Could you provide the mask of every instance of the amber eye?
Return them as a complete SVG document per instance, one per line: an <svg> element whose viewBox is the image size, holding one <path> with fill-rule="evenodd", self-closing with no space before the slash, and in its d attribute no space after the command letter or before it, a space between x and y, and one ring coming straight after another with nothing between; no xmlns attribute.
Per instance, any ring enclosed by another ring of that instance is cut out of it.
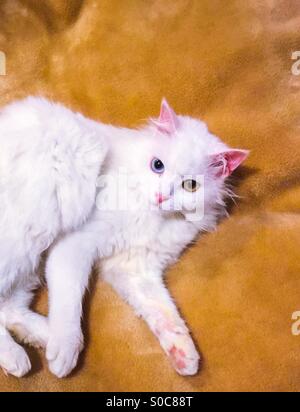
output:
<svg viewBox="0 0 300 412"><path fill-rule="evenodd" d="M194 192L198 190L200 186L200 185L196 180L190 179L188 179L182 182L182 188L189 192Z"/></svg>

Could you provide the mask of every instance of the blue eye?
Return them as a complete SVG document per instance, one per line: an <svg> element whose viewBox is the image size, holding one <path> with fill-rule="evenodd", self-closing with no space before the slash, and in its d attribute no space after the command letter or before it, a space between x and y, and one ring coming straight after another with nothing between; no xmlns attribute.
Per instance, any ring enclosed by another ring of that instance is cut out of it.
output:
<svg viewBox="0 0 300 412"><path fill-rule="evenodd" d="M164 172L165 168L163 163L160 159L156 158L153 158L151 162L151 168L153 172L160 174Z"/></svg>

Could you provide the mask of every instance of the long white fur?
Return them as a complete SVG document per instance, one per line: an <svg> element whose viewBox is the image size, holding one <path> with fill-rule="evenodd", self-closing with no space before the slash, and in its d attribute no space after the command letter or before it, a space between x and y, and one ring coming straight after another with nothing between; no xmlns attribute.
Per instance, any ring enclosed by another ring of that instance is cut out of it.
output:
<svg viewBox="0 0 300 412"><path fill-rule="evenodd" d="M167 103L163 102L161 118L138 130L113 127L81 118L78 124L73 120L75 116L61 106L55 106L57 118L54 126L50 114L54 107L44 101L35 99L19 103L3 113L6 129L12 128L13 118L20 112L25 126L32 121L32 135L39 140L45 135L57 141L65 129L65 147L80 147L88 130L93 132L100 142L105 141L108 147L108 153L101 172L113 179L125 171L128 176L135 176L135 184L130 186L127 194L130 208L124 209L112 208L109 202L115 188L109 184L99 189L96 203L88 220L93 194L83 192L77 199L64 206L62 200L60 207L62 219L57 219L57 194L51 185L43 185L43 192L34 193L42 182L49 180L48 172L43 169L50 149L47 145L37 144L22 166L22 158L17 159L16 146L11 148L11 157L4 156L0 165L6 174L8 181L0 185L1 191L9 196L18 196L18 201L24 210L24 219L18 222L18 207L12 211L9 226L0 219L0 228L7 228L7 233L14 233L13 241L9 243L6 237L0 239L0 290L12 291L0 309L6 320L6 327L12 330L25 341L45 346L50 369L58 377L67 376L76 365L78 356L84 344L81 329L82 301L93 263L98 262L103 276L149 325L178 373L191 376L198 371L199 356L187 328L163 283L163 274L167 266L176 262L184 248L192 242L200 232L215 229L218 218L224 213L224 199L227 193L225 179L228 174L216 173L217 164L212 164L211 159L216 154L225 152L230 149L216 137L210 133L204 123L186 116L176 116ZM49 324L40 316L32 313L28 316L29 294L33 286L28 280L28 273L35 280L34 272L39 254L50 245L46 269L46 277L49 290ZM187 218L195 203L195 193L183 194L182 181L186 175L204 175L204 216L197 220ZM61 177L61 199L66 199L70 196L63 191L69 190L68 185L80 185L81 175L67 173L76 156L72 150L65 149L57 174ZM1 361L2 345L0 339L0 364L11 373L20 376L29 369L27 356L23 361L23 367L15 370ZM164 173L159 175L151 171L150 164L153 157L161 159L166 167ZM26 138L20 131L25 127L18 127L16 131L9 131L27 154ZM157 193L168 194L172 193L171 198L164 203L168 210L157 204ZM22 240L23 235L27 240L29 230L48 235L35 237L29 244ZM19 183L17 190L12 191L11 185L16 180L28 184L28 190L23 193ZM37 108L43 121L35 121L36 117L31 114L31 105ZM81 210L79 203L83 201L88 196L84 215L80 215ZM86 175L86 185L93 185L95 177ZM18 250L22 258L8 260L7 256L16 256ZM40 163L42 170L36 174L34 166ZM32 176L37 177L36 187L32 186ZM181 211L174 210L174 203L181 205ZM61 227L67 232L58 237ZM14 244L19 245L17 249L10 250ZM1 127L2 122L0 118L0 140L2 136ZM7 204L14 204L11 197ZM168 131L168 122L173 122L171 126ZM70 178L66 185L66 174ZM14 266L18 261L18 271Z"/></svg>
<svg viewBox="0 0 300 412"><path fill-rule="evenodd" d="M106 152L106 145L91 123L81 115L74 113L62 106L40 98L28 98L8 106L0 112L0 323L0 366L9 373L20 376L29 371L30 363L24 350L14 342L5 328L9 325L10 329L22 328L19 317L29 326L37 324L41 335L46 333L44 323L39 316L29 312L28 307L31 300L31 292L38 282L36 272L42 252L46 250L58 235L72 231L84 223L90 214L95 202L97 180Z"/></svg>

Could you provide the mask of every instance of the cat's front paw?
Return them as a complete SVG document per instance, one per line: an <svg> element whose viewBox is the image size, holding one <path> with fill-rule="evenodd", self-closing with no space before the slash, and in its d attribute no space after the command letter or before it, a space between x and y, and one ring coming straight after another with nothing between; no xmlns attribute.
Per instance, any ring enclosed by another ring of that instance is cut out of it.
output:
<svg viewBox="0 0 300 412"><path fill-rule="evenodd" d="M200 356L197 351L193 342L193 341L188 333L180 331L180 328L172 330L166 330L161 333L160 334L159 338L161 345L167 354L172 364L175 369L180 375L187 376L194 375L198 372L199 366Z"/></svg>
<svg viewBox="0 0 300 412"><path fill-rule="evenodd" d="M81 332L65 335L59 335L51 334L47 347L46 352L46 357L48 361L50 371L59 378L63 378L70 374L72 370L76 367L79 355L83 348L83 337Z"/></svg>
<svg viewBox="0 0 300 412"><path fill-rule="evenodd" d="M190 376L195 375L198 371L199 367L199 363L200 357L196 350L191 348L187 350L180 345L176 343L169 349L169 356L172 364L177 372L181 375L186 376Z"/></svg>

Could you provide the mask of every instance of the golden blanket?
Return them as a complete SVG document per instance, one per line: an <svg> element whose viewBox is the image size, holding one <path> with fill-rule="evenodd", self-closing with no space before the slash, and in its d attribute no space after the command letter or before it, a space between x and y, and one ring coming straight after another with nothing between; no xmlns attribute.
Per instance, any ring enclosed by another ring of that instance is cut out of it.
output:
<svg viewBox="0 0 300 412"><path fill-rule="evenodd" d="M207 122L211 130L232 146L250 149L251 154L246 164L235 176L237 192L241 198L231 209L231 217L223 221L216 232L203 236L166 275L167 283L203 354L202 370L196 377L180 377L173 370L155 338L145 325L109 286L99 281L93 284L86 300L85 315L86 349L75 372L68 378L59 380L48 372L43 353L28 348L34 367L27 378L18 379L0 374L0 391L210 391L215 390L252 391L257 390L294 391L300 389L300 337L292 334L292 313L300 309L300 196L299 103L300 77L291 53L300 49L300 8L298 0L200 0L1 0L0 5L0 50L5 53L6 62L2 54L0 76L1 105L30 94L43 95L63 103L93 118L119 125L136 126L142 119L158 114L161 97L166 96L177 112L199 117ZM46 292L42 292L36 304L37 309L46 313ZM6 76L2 71L6 63Z"/></svg>

